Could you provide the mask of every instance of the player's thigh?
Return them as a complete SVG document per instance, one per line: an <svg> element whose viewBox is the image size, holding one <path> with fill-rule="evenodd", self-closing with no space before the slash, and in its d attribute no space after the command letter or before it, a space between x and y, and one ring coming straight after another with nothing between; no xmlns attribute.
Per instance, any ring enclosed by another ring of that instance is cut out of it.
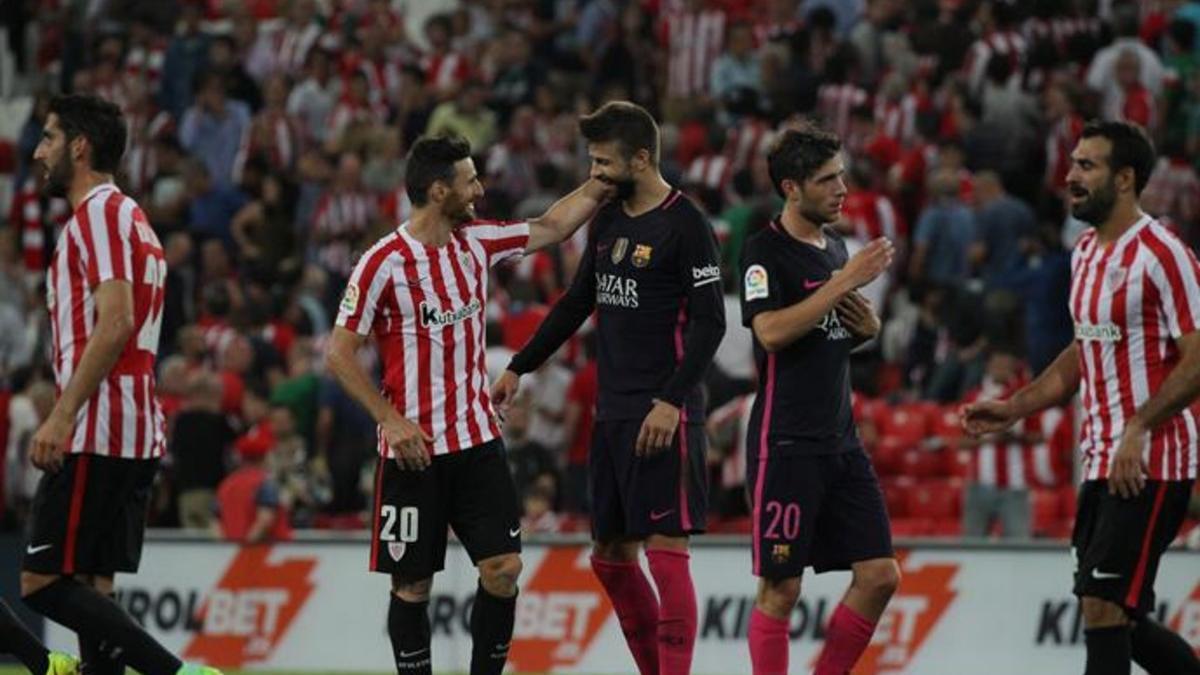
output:
<svg viewBox="0 0 1200 675"><path fill-rule="evenodd" d="M626 538L629 534L625 516L627 498L625 493L632 466L633 447L627 439L631 435L636 440L637 424L630 420L606 420L595 422L589 455L587 483L591 501L591 523L593 540L601 542L615 541Z"/></svg>
<svg viewBox="0 0 1200 675"><path fill-rule="evenodd" d="M159 465L159 460L116 460L122 463L117 470L121 477L114 477L111 485L121 485L121 495L113 495L112 509L111 536L103 545L107 550L100 555L104 558L93 572L104 574L123 572L132 573L138 570L142 553L147 516Z"/></svg>
<svg viewBox="0 0 1200 675"><path fill-rule="evenodd" d="M74 569L74 549L77 545L78 525L71 527L72 513L77 519L82 508L87 468L90 457L83 455L69 455L64 460L62 467L56 472L46 472L41 476L32 502L22 565L22 570L42 574L60 574L65 572L69 560L72 573Z"/></svg>
<svg viewBox="0 0 1200 675"><path fill-rule="evenodd" d="M657 535L680 537L704 532L706 525L708 498L707 468L705 462L705 439L703 426L696 424L686 424L680 426L670 447L661 451L635 458L627 482L625 518L630 534L642 538ZM632 439L628 438L630 455L636 441L636 431L631 424Z"/></svg>
<svg viewBox="0 0 1200 675"><path fill-rule="evenodd" d="M402 469L391 459L381 458L376 469L376 489L372 517L370 570L388 574L400 580L415 581L427 579L443 568L447 543L447 511L444 496L448 491L443 458L438 456L429 467L421 471Z"/></svg>
<svg viewBox="0 0 1200 675"><path fill-rule="evenodd" d="M750 491L752 522L752 549L753 571L756 576L776 580L800 577L805 567L810 566L817 520L824 507L827 494L823 465L828 462L828 457L812 456L777 457L748 463L747 486Z"/></svg>
<svg viewBox="0 0 1200 675"><path fill-rule="evenodd" d="M450 484L450 498L447 511L449 523L475 564L491 557L521 552L520 527L520 514L515 485L509 470L503 443L499 439L465 450L455 457L447 477Z"/></svg>
<svg viewBox="0 0 1200 675"><path fill-rule="evenodd" d="M1192 485L1192 481L1149 481L1139 495L1129 499L1109 494L1106 481L1086 481L1081 488L1080 509L1072 543L1077 562L1073 592L1078 596L1098 598L1121 606L1134 615L1144 614L1155 606L1153 587L1161 557L1177 533L1187 511Z"/></svg>
<svg viewBox="0 0 1200 675"><path fill-rule="evenodd" d="M865 452L860 449L830 457L830 469L836 467L829 479L827 495L817 520L813 557L813 568L819 572L834 569L847 569L855 562L894 557L889 518L878 478Z"/></svg>

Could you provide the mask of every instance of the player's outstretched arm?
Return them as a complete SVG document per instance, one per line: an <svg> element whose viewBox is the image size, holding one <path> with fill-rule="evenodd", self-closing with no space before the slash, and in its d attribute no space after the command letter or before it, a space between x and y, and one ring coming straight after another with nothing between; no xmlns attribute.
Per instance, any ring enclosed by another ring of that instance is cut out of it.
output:
<svg viewBox="0 0 1200 675"><path fill-rule="evenodd" d="M530 232L525 252L527 254L566 240L580 227L589 220L594 213L615 190L609 185L594 178L590 178L579 187L553 204L541 217L529 221Z"/></svg>
<svg viewBox="0 0 1200 675"><path fill-rule="evenodd" d="M1010 399L982 401L964 406L962 416L964 431L976 436L1005 430L1019 420L1039 411L1068 401L1078 389L1081 377L1078 343L1072 342L1035 380L1018 391Z"/></svg>
<svg viewBox="0 0 1200 675"><path fill-rule="evenodd" d="M843 269L813 293L800 302L777 310L763 311L754 316L751 327L759 341L768 352L775 352L785 348L808 333L848 295L860 287L869 283L890 266L894 250L891 242L883 237L873 241L853 256Z"/></svg>
<svg viewBox="0 0 1200 675"><path fill-rule="evenodd" d="M57 471L61 464L79 410L95 393L101 382L105 379L134 333L134 306L132 284L124 279L112 279L98 284L94 290L96 313L95 330L87 341L79 363L50 414L32 439L31 458L35 465L45 470Z"/></svg>
<svg viewBox="0 0 1200 675"><path fill-rule="evenodd" d="M595 301L595 234L593 231L575 276L566 292L556 303L530 340L511 360L506 370L517 376L536 370L567 340L592 313ZM516 394L515 377L511 394ZM497 382L498 386L505 378Z"/></svg>

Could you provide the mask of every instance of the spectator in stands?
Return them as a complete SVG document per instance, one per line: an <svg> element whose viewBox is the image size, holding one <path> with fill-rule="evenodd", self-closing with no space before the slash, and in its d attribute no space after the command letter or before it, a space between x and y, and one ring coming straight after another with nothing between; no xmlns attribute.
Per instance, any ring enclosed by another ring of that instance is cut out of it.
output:
<svg viewBox="0 0 1200 675"><path fill-rule="evenodd" d="M362 181L362 164L359 156L351 152L343 152L338 160L337 169L332 182L317 203L312 226L311 240L316 261L331 277L331 287L341 288L349 276L358 255L364 247L365 237L373 228L378 216L378 202L374 195L366 190Z"/></svg>
<svg viewBox="0 0 1200 675"><path fill-rule="evenodd" d="M271 458L272 448L267 438L243 438L236 447L242 464L220 483L217 493L217 511L219 515L219 535L226 540L249 544L289 540L292 535L288 510L282 499L280 487L265 465Z"/></svg>
<svg viewBox="0 0 1200 675"><path fill-rule="evenodd" d="M455 99L444 102L435 108L429 119L427 130L428 135L458 134L468 140L472 148L481 149L491 146L497 137L497 115L484 105L487 95L487 89L481 81L473 79L466 82Z"/></svg>
<svg viewBox="0 0 1200 675"><path fill-rule="evenodd" d="M542 486L532 485L525 491L522 503L523 507L523 513L521 519L521 529L523 534L546 533L561 533L564 522L564 518L554 510L554 495L552 491Z"/></svg>
<svg viewBox="0 0 1200 675"><path fill-rule="evenodd" d="M916 282L925 282L948 286L955 286L967 280L969 273L968 251L976 231L974 216L960 198L961 185L959 176L950 168L937 170L930 178L930 192L931 202L920 215L915 228L912 255L909 266L909 280Z"/></svg>
<svg viewBox="0 0 1200 675"><path fill-rule="evenodd" d="M180 139L182 146L204 163L215 186L224 187L232 184L235 161L250 124L251 110L244 102L227 99L225 79L216 72L206 71L197 81L195 92L195 103L183 113L180 125Z"/></svg>
<svg viewBox="0 0 1200 675"><path fill-rule="evenodd" d="M760 97L764 92L761 57L754 44L753 27L747 22L739 21L729 24L725 40L726 50L714 61L711 75L710 90L714 99L719 102L726 102L739 90L749 90Z"/></svg>
<svg viewBox="0 0 1200 675"><path fill-rule="evenodd" d="M332 55L324 49L319 47L311 50L306 58L304 77L290 92L287 103L287 113L300 122L305 133L305 138L319 144L323 144L328 136L331 115L337 102L341 87L340 83L333 76Z"/></svg>
<svg viewBox="0 0 1200 675"><path fill-rule="evenodd" d="M1085 80L1088 87L1098 93L1106 95L1117 83L1117 64L1122 54L1129 50L1136 57L1138 74L1136 80L1144 86L1153 100L1162 94L1166 72L1159 54L1139 40L1140 19L1138 2L1123 2L1113 6L1112 25L1116 38L1111 44L1096 52L1088 67Z"/></svg>
<svg viewBox="0 0 1200 675"><path fill-rule="evenodd" d="M238 256L244 264L264 274L266 279L272 281L278 280L284 272L283 266L293 269L299 265L295 224L296 187L282 174L268 173L261 182L259 195L240 209L233 218L230 227L232 237L238 248Z"/></svg>
<svg viewBox="0 0 1200 675"><path fill-rule="evenodd" d="M1071 253L1063 248L1060 229L1056 225L1043 223L1036 234L1019 242L1021 254L1017 267L1004 274L1002 286L1015 294L1024 310L1023 316L1026 354L1033 374L1038 376L1074 338L1074 326L1068 311Z"/></svg>
<svg viewBox="0 0 1200 675"><path fill-rule="evenodd" d="M1162 154L1159 158L1141 197L1141 203L1146 212L1170 223L1179 230L1182 237L1194 247L1200 238L1200 178L1180 137L1169 137L1162 147Z"/></svg>
<svg viewBox="0 0 1200 675"><path fill-rule="evenodd" d="M202 30L203 8L199 2L185 2L179 4L180 12L178 27L170 41L164 57L160 95L160 105L177 119L191 106L194 92L193 84L204 70L211 37Z"/></svg>
<svg viewBox="0 0 1200 675"><path fill-rule="evenodd" d="M361 511L366 505L358 486L359 476L367 465L373 466L377 443L376 426L372 419L342 388L334 379L324 376L320 378L314 457L323 461L329 470L332 495L327 509L335 514Z"/></svg>
<svg viewBox="0 0 1200 675"><path fill-rule="evenodd" d="M197 159L190 159L184 164L183 173L185 178L187 211L185 217L189 232L198 242L215 241L232 248L234 241L230 225L233 218L249 199L240 189L227 183L223 184L213 179L209 166Z"/></svg>
<svg viewBox="0 0 1200 675"><path fill-rule="evenodd" d="M575 372L566 393L566 405L564 415L563 428L567 449L565 458L563 506L565 511L577 514L587 514L591 508L587 480L588 458L591 445L595 408L598 392L597 366L595 359L595 336L590 334L582 340L585 364Z"/></svg>
<svg viewBox="0 0 1200 675"><path fill-rule="evenodd" d="M239 56L234 39L227 35L218 35L212 39L209 45L205 67L205 72L218 74L222 79L228 99L245 104L252 113L258 111L264 101L258 82L249 75L244 66L244 62Z"/></svg>
<svg viewBox="0 0 1200 675"><path fill-rule="evenodd" d="M1024 202L1007 193L1000 175L993 171L982 171L975 175L976 223L975 236L969 252L972 266L983 281L985 289L990 290L1000 287L1007 275L1019 265L1021 241L1036 236L1037 221L1033 210Z"/></svg>
<svg viewBox="0 0 1200 675"><path fill-rule="evenodd" d="M34 466L29 455L30 442L34 434L53 409L56 396L54 385L49 381L35 377L35 370L27 369L23 373L9 379L11 391L16 392L10 397L0 396L0 401L4 400L8 409L0 412L7 420L7 437L3 439L4 443L3 485L0 485L0 493L4 500L2 511L7 510L11 516L5 519L17 523L25 523L30 511L38 483L43 472Z"/></svg>
<svg viewBox="0 0 1200 675"><path fill-rule="evenodd" d="M288 509L292 524L297 527L312 527L316 514L322 511L332 500L332 489L328 465L324 456L310 456L308 444L297 428L297 420L291 407L278 403L273 403L269 414L272 444L269 460L266 465L272 476L279 486L281 503Z"/></svg>
<svg viewBox="0 0 1200 675"><path fill-rule="evenodd" d="M189 378L182 408L175 420L173 432L168 443L174 477L173 483L180 523L184 528L207 530L212 520L214 502L218 487L225 475L226 451L236 436L221 408L222 387L220 379L215 375L201 370Z"/></svg>

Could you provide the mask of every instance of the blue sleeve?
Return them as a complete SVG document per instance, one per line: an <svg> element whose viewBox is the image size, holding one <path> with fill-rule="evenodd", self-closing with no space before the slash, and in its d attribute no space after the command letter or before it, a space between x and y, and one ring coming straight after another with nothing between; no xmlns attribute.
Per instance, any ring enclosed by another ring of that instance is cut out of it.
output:
<svg viewBox="0 0 1200 675"><path fill-rule="evenodd" d="M931 242L934 237L934 232L935 226L933 212L931 209L926 209L919 217L914 233L914 242L920 244L927 244Z"/></svg>
<svg viewBox="0 0 1200 675"><path fill-rule="evenodd" d="M277 508L280 504L281 500L278 485L272 480L268 479L263 482L258 489L255 496L255 503L257 507L264 508Z"/></svg>

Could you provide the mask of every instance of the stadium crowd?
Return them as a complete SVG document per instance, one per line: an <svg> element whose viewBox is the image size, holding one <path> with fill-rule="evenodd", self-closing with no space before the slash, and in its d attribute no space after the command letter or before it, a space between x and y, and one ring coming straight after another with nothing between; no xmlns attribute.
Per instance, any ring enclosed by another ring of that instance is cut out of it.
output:
<svg viewBox="0 0 1200 675"><path fill-rule="evenodd" d="M221 504L250 499L275 515L269 528L226 522L225 533L236 538L286 537L292 527L362 528L372 486L376 439L372 420L323 371L321 358L342 288L359 254L410 212L404 184L406 150L421 134L456 133L470 140L487 189L477 211L497 220L533 217L586 177L588 162L576 119L609 99L629 99L650 109L662 125L662 170L707 212L721 245L729 329L708 378L711 479L715 531L745 531L744 434L755 380L750 332L741 326L738 299L741 243L779 210L764 161L774 130L804 118L816 118L845 142L850 190L840 227L852 250L881 235L896 242L895 268L866 290L885 322L881 337L855 355L856 413L884 488L897 535L1067 536L1074 502L1076 411L1064 407L1025 421L1009 434L968 443L958 430L957 409L965 401L1009 393L1043 369L1074 336L1067 309L1071 246L1084 227L1063 209L1069 154L1087 118L1126 119L1147 127L1162 157L1141 202L1194 248L1200 246L1200 2L1095 0L455 0L49 1L3 1L11 111L24 101L23 123L0 147L0 202L8 203L0 229L0 410L4 527L20 527L38 479L24 447L55 399L45 357L48 329L43 275L59 228L70 216L64 201L42 197L32 158L52 92L89 92L118 103L130 123L120 187L139 201L165 246L169 270L157 383L168 417L168 455L150 523L220 532ZM586 457L598 376L586 333L535 374L505 416L505 437L530 532L586 528ZM497 271L488 308L488 367L497 376L572 278L586 238L583 230L571 242Z"/></svg>

